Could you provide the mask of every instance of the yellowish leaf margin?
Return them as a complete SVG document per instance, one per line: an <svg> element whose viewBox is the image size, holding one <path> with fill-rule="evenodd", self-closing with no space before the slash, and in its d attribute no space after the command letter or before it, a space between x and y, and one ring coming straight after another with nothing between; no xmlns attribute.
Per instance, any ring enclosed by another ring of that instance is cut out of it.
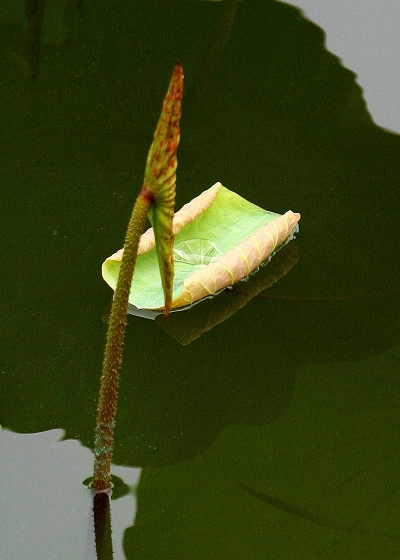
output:
<svg viewBox="0 0 400 560"><path fill-rule="evenodd" d="M263 262L289 237L300 218L300 214L289 211L267 224L252 234L248 238L214 261L210 264L188 276L184 281L181 295L172 302L171 308L176 309L189 305L203 298L211 295L245 278ZM174 236L186 225L193 221L213 203L222 185L218 182L185 205L174 215L173 224ZM154 230L150 227L141 237L138 255L148 252L155 246ZM103 265L103 278L108 281L104 273L107 261L113 260L117 261L122 259L123 248L107 259Z"/></svg>

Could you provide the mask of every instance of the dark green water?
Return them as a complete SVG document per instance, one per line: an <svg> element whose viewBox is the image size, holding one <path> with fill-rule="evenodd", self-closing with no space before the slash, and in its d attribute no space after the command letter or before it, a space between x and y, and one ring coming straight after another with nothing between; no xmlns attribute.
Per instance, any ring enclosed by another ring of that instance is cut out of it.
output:
<svg viewBox="0 0 400 560"><path fill-rule="evenodd" d="M210 2L68 2L61 12L48 0L37 82L28 82L23 15L8 0L0 15L1 82L0 99L0 202L2 219L1 376L1 480L4 497L0 526L0 559L93 558L87 539L91 500L82 482L91 475L93 435L106 324L101 321L112 295L100 276L101 262L121 246L133 202L141 185L146 157L174 61L180 59L186 73L177 187L177 208L217 181L264 208L281 213L289 209L301 212L300 233L296 240L300 260L278 283L240 308L237 294L227 293L167 320L129 319L118 407L114 472L121 480L111 505L115 558L140 559L387 559L399 557L399 374L400 369L398 219L400 172L400 137L374 124L354 74L324 47L324 32L292 6L272 1Z"/></svg>

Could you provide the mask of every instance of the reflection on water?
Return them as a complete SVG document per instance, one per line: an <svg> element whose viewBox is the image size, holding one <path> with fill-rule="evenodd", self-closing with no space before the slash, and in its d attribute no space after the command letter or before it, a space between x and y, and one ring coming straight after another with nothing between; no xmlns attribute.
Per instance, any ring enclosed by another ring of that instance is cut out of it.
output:
<svg viewBox="0 0 400 560"><path fill-rule="evenodd" d="M33 434L16 434L6 430L1 430L1 473L3 484L1 507L1 558L25 559L54 558L60 559L83 558L90 560L96 559L93 529L92 492L82 484L92 470L94 454L74 440L63 440L64 431L56 430ZM135 469L115 466L112 471L121 477L129 487L130 493L111 501L114 560L126 558L123 549L123 539L126 528L134 523L136 512L135 488L139 482L141 469Z"/></svg>
<svg viewBox="0 0 400 560"><path fill-rule="evenodd" d="M83 551L91 506L81 482L91 474L94 419L106 328L101 319L112 294L99 275L102 261L121 244L133 201L143 179L143 166L172 63L180 58L186 70L176 207L219 180L255 204L281 212L292 206L303 215L297 265L268 290L272 299L255 297L223 322L207 302L198 307L197 332L214 323L215 327L183 347L155 322L129 316L117 419L115 459L125 470L112 469L132 488L137 481L136 469L145 468L138 489L138 515L132 493L112 502L112 523L116 550L123 536L126 557L185 558L266 558L266 551L278 558L398 558L399 542L372 536L360 539L332 527L322 527L242 492L236 482L335 523L393 535L398 533L398 454L399 232L398 226L400 138L373 125L353 73L324 47L324 32L293 7L280 2L253 0L239 2L213 62L212 81L201 70L219 22L221 2L81 2L81 13L70 3L64 30L68 45L43 49L37 83L28 84L23 65L14 61L24 56L23 27L10 16L15 2L6 0L0 14L0 29L18 29L18 38L8 32L0 39L4 71L0 82L2 247L1 372L2 424L20 435L3 430L2 481L7 532L2 538L11 558L26 557L26 546L36 546L41 557L55 558L59 546L74 558L77 544ZM218 298L248 296L225 293ZM193 334L180 327L181 338ZM28 541L20 529L24 520Z"/></svg>
<svg viewBox="0 0 400 560"><path fill-rule="evenodd" d="M368 108L376 124L393 131L400 132L400 106L398 93L400 86L400 78L398 28L397 23L400 17L400 4L395 0L386 1L384 10L375 0L366 0L350 3L345 0L330 2L321 2L317 0L300 0L287 2L302 9L308 18L322 27L326 33L326 45L330 51L340 57L344 65L356 73L358 82L363 89Z"/></svg>
<svg viewBox="0 0 400 560"><path fill-rule="evenodd" d="M223 430L207 452L187 462L160 469L144 469L138 491L138 509L136 525L127 530L125 543L133 558L139 556L175 558L184 557L189 545L197 558L214 558L213 552L217 550L221 558L230 558L233 549L235 556L263 560L267 557L292 559L337 558L341 560L364 558L392 559L400 554L399 508L400 488L397 474L400 464L400 449L398 435L400 346L370 360L329 365L305 366L299 369L291 402L278 421L268 425L231 425ZM194 530L189 534L180 528L187 525ZM166 539L156 538L161 533L166 534Z"/></svg>

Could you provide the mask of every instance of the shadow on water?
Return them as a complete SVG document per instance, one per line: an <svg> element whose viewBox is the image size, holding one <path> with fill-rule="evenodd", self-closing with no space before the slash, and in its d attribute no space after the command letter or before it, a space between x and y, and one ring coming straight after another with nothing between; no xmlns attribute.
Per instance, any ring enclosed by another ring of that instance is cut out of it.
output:
<svg viewBox="0 0 400 560"><path fill-rule="evenodd" d="M334 494L347 505L356 519L346 520L343 511L321 516L353 525L363 512L350 504L371 504L374 500L360 474L341 496L338 472L350 472L354 463L367 478L381 468L365 458L370 447L355 448L359 429L373 435L365 440L378 447L379 432L386 437L374 458L385 455L384 442L392 449L392 461L381 474L392 488L381 490L391 496L399 492L393 477L399 448L390 444L395 428L391 414L397 410L389 395L399 390L390 367L393 346L399 342L398 306L398 187L400 176L400 139L373 124L352 72L342 67L338 59L324 48L324 32L301 16L297 9L273 1L239 1L213 62L211 88L203 66L222 10L219 2L137 2L131 5L114 0L98 6L83 2L80 10L66 12L67 46L42 49L37 83L27 83L25 71L12 70L13 84L2 82L1 195L4 234L2 318L3 358L1 425L19 433L37 432L59 428L91 449L105 329L101 319L111 294L100 278L101 261L120 247L132 204L141 183L146 154L173 61L179 58L185 69L186 90L178 171L178 207L218 180L251 201L272 211L300 210L299 263L268 291L272 299L254 298L232 317L183 348L155 322L129 317L117 419L115 462L121 465L146 467L139 495L138 525L126 532L126 557L162 546L161 537L150 544L148 535L164 534L167 520L156 508L168 512L172 523L182 523L178 510L188 519L188 532L199 523L214 546L228 550L229 534L237 547L230 557L249 551L253 558L264 558L254 542L258 536L239 513L241 507L252 521L257 512L223 476L234 464L248 478L244 485L312 512L317 491L302 467L303 481L290 469L289 491L277 475L301 457L312 472L307 453L320 446L317 475L338 484ZM243 525L243 543L229 524L223 530L217 522L231 509ZM301 533L303 528L278 517L265 531L274 547L277 526ZM225 293L197 308L198 322L205 322L219 298L235 298L236 294ZM340 436L348 442L349 455L331 454L329 464L322 459ZM185 550L176 533L169 533L166 542L171 558ZM199 546L204 558L216 557L191 535L191 546ZM210 515L210 524L191 510L191 503ZM222 546L211 521L227 536ZM322 497L322 506L331 513L336 505ZM283 557L300 558L300 552L282 550ZM287 497L303 488L303 500ZM319 550L334 541L320 539ZM347 558L343 541L339 558ZM262 490L269 482L277 492ZM373 363L360 371L357 363Z"/></svg>
<svg viewBox="0 0 400 560"><path fill-rule="evenodd" d="M277 509L288 513L289 515L306 520L318 525L339 529L340 531L357 533L381 537L398 540L400 539L400 534L390 535L382 533L377 533L359 530L359 529L340 524L333 522L326 518L316 515L313 513L295 505L268 495L248 487L240 483L237 483L240 488L255 498Z"/></svg>

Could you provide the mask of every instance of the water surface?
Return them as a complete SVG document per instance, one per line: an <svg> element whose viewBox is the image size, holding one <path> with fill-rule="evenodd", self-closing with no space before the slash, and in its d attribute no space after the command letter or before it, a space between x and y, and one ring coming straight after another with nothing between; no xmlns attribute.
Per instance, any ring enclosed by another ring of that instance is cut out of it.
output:
<svg viewBox="0 0 400 560"><path fill-rule="evenodd" d="M218 181L263 208L281 213L289 209L301 212L300 232L296 240L298 260L275 285L256 296L228 292L166 321L129 317L119 399L114 464L126 491L111 502L115 558L227 559L398 558L400 550L398 468L399 316L398 199L400 144L396 123L379 121L363 91L363 76L325 47L325 33L308 11L276 1L206 2L141 2L69 3L59 13L48 0L37 80L32 84L25 58L24 15L7 4L0 14L2 65L0 92L1 152L0 199L3 223L1 426L4 453L0 474L7 501L2 515L0 557L17 559L91 557L86 540L90 511L87 491L81 483L90 476L95 414L106 326L102 319L112 295L100 277L101 262L121 246L134 199L142 182L145 160L173 64L179 58L186 72L177 186L178 207ZM373 47L358 54L369 58Z"/></svg>

